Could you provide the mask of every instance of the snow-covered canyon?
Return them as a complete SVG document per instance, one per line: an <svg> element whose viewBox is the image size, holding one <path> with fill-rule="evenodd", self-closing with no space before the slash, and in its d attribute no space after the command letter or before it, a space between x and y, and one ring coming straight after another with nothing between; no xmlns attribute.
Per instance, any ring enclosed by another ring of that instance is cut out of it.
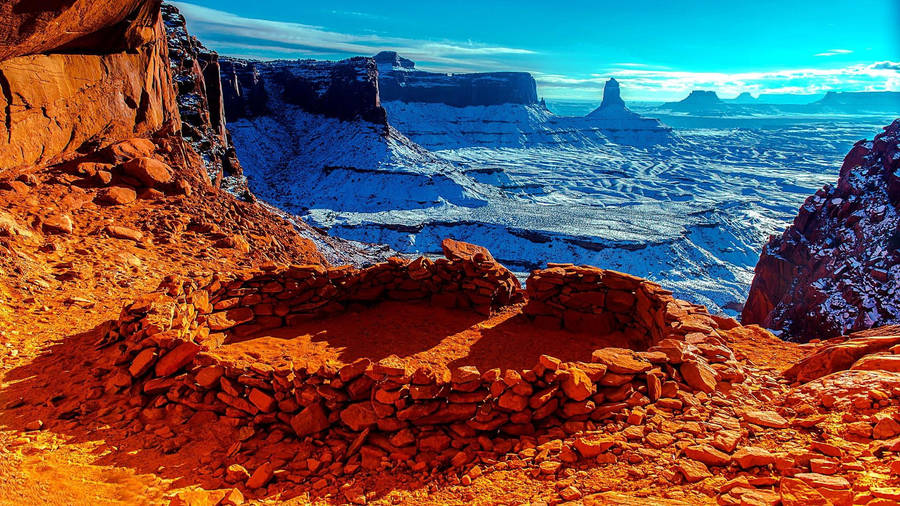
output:
<svg viewBox="0 0 900 506"><path fill-rule="evenodd" d="M720 310L734 311L745 299L762 244L788 224L805 198L836 177L843 156L857 139L874 135L889 119L869 116L856 118L796 117L761 124L758 119L694 119L674 130L659 122L627 110L615 90L606 89L609 102L585 117L559 117L521 92L524 103L489 103L497 97L490 94L478 104L460 107L437 102L428 94L427 102L403 101L403 87L394 90L396 100L367 102L362 109L370 120L346 119L346 111L314 110L285 91L297 85L286 81L284 63L260 64L242 79L265 97L265 108L229 119L229 126L251 188L259 197L341 238L384 244L409 254L439 254L441 239L448 237L484 245L500 260L521 274L549 262L571 262L618 270L653 279L674 290L677 296ZM322 77L321 68L312 66L302 72L292 71L319 97L335 91L335 78ZM355 73L356 87L370 83L374 76L361 70ZM420 85L413 74L403 74L405 86ZM465 86L485 80L468 77Z"/></svg>

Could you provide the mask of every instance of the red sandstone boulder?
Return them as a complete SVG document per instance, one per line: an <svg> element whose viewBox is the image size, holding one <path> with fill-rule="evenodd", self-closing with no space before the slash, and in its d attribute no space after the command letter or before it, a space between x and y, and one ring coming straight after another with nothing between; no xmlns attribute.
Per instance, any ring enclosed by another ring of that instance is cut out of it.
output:
<svg viewBox="0 0 900 506"><path fill-rule="evenodd" d="M852 365L851 370L877 370L900 373L900 355L869 355L860 359Z"/></svg>
<svg viewBox="0 0 900 506"><path fill-rule="evenodd" d="M853 337L858 334L851 335L847 341L828 346L805 358L782 374L787 378L802 383L808 382L839 371L848 369L861 358L867 355L887 350L893 346L900 344L900 330L893 327L884 327L885 335L879 336ZM878 332L877 328L869 332ZM888 332L897 334L891 336Z"/></svg>
<svg viewBox="0 0 900 506"><path fill-rule="evenodd" d="M832 503L814 488L802 480L792 478L784 477L781 481L779 490L783 506L832 506Z"/></svg>
<svg viewBox="0 0 900 506"><path fill-rule="evenodd" d="M725 466L729 464L731 460L731 457L725 453L716 449L709 445L705 444L689 446L685 449L685 455L692 459L703 463L709 466Z"/></svg>
<svg viewBox="0 0 900 506"><path fill-rule="evenodd" d="M137 230L131 229L130 228L112 225L108 225L106 228L107 233L112 237L120 239L130 240L136 242L141 242L143 238L143 233Z"/></svg>
<svg viewBox="0 0 900 506"><path fill-rule="evenodd" d="M197 344L190 342L184 342L164 355L156 364L155 372L157 376L162 377L171 375L190 363L200 350L200 348Z"/></svg>
<svg viewBox="0 0 900 506"><path fill-rule="evenodd" d="M707 467L703 463L692 460L681 460L676 466L676 468L684 477L687 482L694 483L701 481L712 476Z"/></svg>
<svg viewBox="0 0 900 506"><path fill-rule="evenodd" d="M156 149L156 145L151 140L142 138L131 138L113 144L99 151L98 155L111 164L120 164L136 158L148 157L154 153Z"/></svg>
<svg viewBox="0 0 900 506"><path fill-rule="evenodd" d="M850 484L847 479L839 476L830 476L817 473L798 473L794 477L803 481L814 488L819 489L845 490L850 488Z"/></svg>
<svg viewBox="0 0 900 506"><path fill-rule="evenodd" d="M765 427L776 428L778 429L787 427L789 423L784 417L773 411L746 410L742 414L742 419L746 422L758 425Z"/></svg>
<svg viewBox="0 0 900 506"><path fill-rule="evenodd" d="M297 436L301 438L324 430L328 428L330 424L326 412L320 403L314 403L304 409L292 418L290 424Z"/></svg>
<svg viewBox="0 0 900 506"><path fill-rule="evenodd" d="M243 307L232 309L211 314L208 319L207 324L211 331L220 331L229 329L235 326L252 320L256 316L251 308Z"/></svg>
<svg viewBox="0 0 900 506"><path fill-rule="evenodd" d="M341 411L340 416L342 422L353 430L359 432L370 426L374 425L377 420L376 414L372 408L371 402L359 402L351 405Z"/></svg>
<svg viewBox="0 0 900 506"><path fill-rule="evenodd" d="M248 489L257 489L266 485L274 476L274 467L270 462L266 462L256 469L247 481L246 485Z"/></svg>
<svg viewBox="0 0 900 506"><path fill-rule="evenodd" d="M133 360L129 369L131 376L136 378L144 374L153 364L157 357L156 348L148 348L141 351Z"/></svg>
<svg viewBox="0 0 900 506"><path fill-rule="evenodd" d="M172 170L168 165L155 159L147 157L140 157L128 161L120 166L123 173L136 179L148 187L157 187L168 183L172 181Z"/></svg>
<svg viewBox="0 0 900 506"><path fill-rule="evenodd" d="M445 257L451 260L473 260L493 262L495 261L490 252L486 248L472 244L447 238L442 241L441 246Z"/></svg>
<svg viewBox="0 0 900 506"><path fill-rule="evenodd" d="M588 435L575 438L574 446L581 455L586 458L593 458L609 450L612 446L616 444L616 440L608 435L595 434L597 435Z"/></svg>
<svg viewBox="0 0 900 506"><path fill-rule="evenodd" d="M739 464L741 468L747 469L752 467L765 466L775 463L776 458L772 453L765 449L749 446L739 449L733 456L733 460Z"/></svg>
<svg viewBox="0 0 900 506"><path fill-rule="evenodd" d="M810 381L795 388L789 392L786 398L786 403L793 405L797 403L804 403L814 406L821 405L830 409L845 409L853 405L854 400L861 398L870 399L870 391L891 392L900 387L900 373L880 371L856 370L848 370L839 372Z"/></svg>
<svg viewBox="0 0 900 506"><path fill-rule="evenodd" d="M680 371L686 383L694 389L704 392L709 393L713 392L716 387L716 371L710 367L706 361L698 358L684 361L680 367Z"/></svg>
<svg viewBox="0 0 900 506"><path fill-rule="evenodd" d="M631 350L619 348L604 348L596 350L592 353L592 362L606 365L609 372L620 374L635 374L645 372L652 368L652 364L648 361Z"/></svg>
<svg viewBox="0 0 900 506"><path fill-rule="evenodd" d="M248 398L252 404L253 404L262 412L267 413L275 411L276 404L276 400L270 395L257 388L252 388L249 394Z"/></svg>
<svg viewBox="0 0 900 506"><path fill-rule="evenodd" d="M69 234L73 232L74 226L71 217L66 214L52 214L43 219L42 228L45 233L58 234Z"/></svg>
<svg viewBox="0 0 900 506"><path fill-rule="evenodd" d="M131 188L120 186L113 186L100 192L97 198L97 202L106 205L124 205L129 204L135 201L137 196L135 191Z"/></svg>
<svg viewBox="0 0 900 506"><path fill-rule="evenodd" d="M596 391L596 385L590 379L585 372L577 368L572 368L561 373L561 386L565 394L571 399L575 401L582 401L593 395Z"/></svg>

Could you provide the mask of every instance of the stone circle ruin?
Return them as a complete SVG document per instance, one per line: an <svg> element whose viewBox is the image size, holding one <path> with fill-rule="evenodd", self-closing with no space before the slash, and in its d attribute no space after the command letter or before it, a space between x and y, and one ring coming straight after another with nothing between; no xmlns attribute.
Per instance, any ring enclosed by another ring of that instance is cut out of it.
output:
<svg viewBox="0 0 900 506"><path fill-rule="evenodd" d="M703 396L742 378L742 373L720 330L729 330L734 321L709 315L704 309L678 300L654 283L624 273L558 263L532 273L524 291L515 277L484 249L450 240L444 242L445 259L394 259L366 268L309 266L269 266L260 270L195 279L167 278L158 290L126 306L106 334L102 344L118 346L120 371L111 380L121 388L133 388L146 404L162 410L209 410L240 425L279 428L301 439L319 434L344 440L345 457L360 451L364 468L376 469L383 459L399 457L419 461L449 459L461 445L476 444L480 437L510 437L562 430L571 433L591 428L607 419L639 413L651 402L661 409L685 409ZM417 367L404 357L358 358L348 363L323 363L311 368L298 356L270 362L236 359L220 352L232 342L266 331L305 323L314 325L356 308L377 306L388 301L425 304L484 317L505 306L523 305L520 318L536 334L554 328L580 339L595 333L611 335L615 346L596 349L582 361L566 361L543 354L530 369L479 369L471 364L454 367Z"/></svg>

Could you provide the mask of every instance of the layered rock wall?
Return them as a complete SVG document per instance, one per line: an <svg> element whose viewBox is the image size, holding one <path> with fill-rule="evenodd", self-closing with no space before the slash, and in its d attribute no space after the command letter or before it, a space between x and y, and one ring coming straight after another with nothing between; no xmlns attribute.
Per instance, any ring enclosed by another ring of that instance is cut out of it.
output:
<svg viewBox="0 0 900 506"><path fill-rule="evenodd" d="M77 153L135 136L149 136L164 130L174 131L181 127L166 56L167 45L157 0L143 0L114 3L76 2L69 6L56 8L51 4L34 5L30 2L12 2L0 7L0 26L5 39L14 42L0 49L0 110L5 112L0 118L0 170L58 162L74 157Z"/></svg>
<svg viewBox="0 0 900 506"><path fill-rule="evenodd" d="M398 101L410 103L436 103L459 107L510 104L534 105L538 103L535 80L529 73L519 72L503 72L460 74L446 74L418 71L388 71L382 65L379 80L382 101Z"/></svg>
<svg viewBox="0 0 900 506"><path fill-rule="evenodd" d="M836 187L828 185L806 200L794 222L781 236L773 236L763 249L742 317L744 324L757 323L766 327L785 331L788 338L806 341L815 338L826 338L876 326L900 323L900 172L900 119L873 140L858 142L844 160Z"/></svg>
<svg viewBox="0 0 900 506"><path fill-rule="evenodd" d="M225 103L225 113L228 120L251 119L269 114L269 102L274 98L278 102L296 106L306 112L347 121L361 119L372 123L386 125L386 114L380 103L376 64L371 58L356 57L338 62L328 62L309 60L263 62L226 58L221 58L223 91Z"/></svg>
<svg viewBox="0 0 900 506"><path fill-rule="evenodd" d="M105 47L111 52L133 48L135 37L141 38L140 32L153 25L135 21L139 18L151 19L154 7L159 8L159 1L133 0L122 0L115 2L97 2L93 0L78 0L59 2L43 2L32 0L9 0L0 5L0 60L32 54L44 53L56 50L74 53L95 51Z"/></svg>
<svg viewBox="0 0 900 506"><path fill-rule="evenodd" d="M569 264L553 264L549 268L532 272L526 284L529 302L524 311L539 324L556 328L562 327L574 331L604 334L623 331L628 337L628 346L635 349L645 349L667 337L666 326L666 307L675 301L670 292L649 281L622 273L590 267L579 267Z"/></svg>

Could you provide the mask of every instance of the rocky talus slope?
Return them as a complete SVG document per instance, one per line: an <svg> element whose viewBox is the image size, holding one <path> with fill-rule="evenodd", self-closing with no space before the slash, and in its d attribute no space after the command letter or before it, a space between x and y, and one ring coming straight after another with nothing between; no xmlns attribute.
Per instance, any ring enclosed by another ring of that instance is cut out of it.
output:
<svg viewBox="0 0 900 506"><path fill-rule="evenodd" d="M8 3L0 7L0 31L10 43L0 55L0 70L13 99L3 125L16 133L0 145L0 238L0 504L560 504L895 504L900 498L900 338L894 326L805 345L781 341L764 329L709 315L705 309L676 299L662 287L639 278L593 267L558 264L533 272L526 289L482 247L445 240L444 259L391 259L363 269L329 264L295 226L216 187L200 154L185 140L157 1Z"/></svg>
<svg viewBox="0 0 900 506"><path fill-rule="evenodd" d="M802 340L831 337L876 326L900 323L900 172L900 119L871 141L859 141L844 160L837 185L827 186L806 200L794 222L781 236L772 237L763 250L741 321L784 331L788 338Z"/></svg>

